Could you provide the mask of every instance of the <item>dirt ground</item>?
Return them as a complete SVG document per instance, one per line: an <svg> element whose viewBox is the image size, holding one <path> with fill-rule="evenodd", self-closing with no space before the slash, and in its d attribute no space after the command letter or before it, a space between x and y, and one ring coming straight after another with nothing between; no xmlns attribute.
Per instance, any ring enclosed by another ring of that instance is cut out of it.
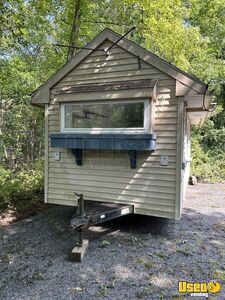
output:
<svg viewBox="0 0 225 300"><path fill-rule="evenodd" d="M74 245L74 234L69 227L69 223L75 208L57 206L41 212L36 215L0 229L0 299L30 300L35 299L45 300L58 299L63 300L80 299L191 299L187 295L180 296L178 292L178 280L189 281L208 282L216 279L222 286L221 292L215 296L210 295L208 299L225 299L225 184L200 184L189 187L181 221L176 221L140 216L130 216L99 226L91 227L85 234L90 240L90 246L82 264L70 262L67 256ZM201 296L195 299L203 299Z"/></svg>

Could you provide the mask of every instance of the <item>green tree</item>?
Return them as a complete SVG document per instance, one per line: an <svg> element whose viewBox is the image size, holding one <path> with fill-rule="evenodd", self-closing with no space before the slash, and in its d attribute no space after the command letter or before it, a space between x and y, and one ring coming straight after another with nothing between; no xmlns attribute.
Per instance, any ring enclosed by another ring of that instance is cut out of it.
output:
<svg viewBox="0 0 225 300"><path fill-rule="evenodd" d="M98 0L94 1L86 0L28 0L2 0L0 4L0 112L0 160L6 171L0 171L9 180L8 170L13 170L14 176L25 167L29 169L43 154L43 111L29 104L30 93L46 80L68 60L68 48L54 47L54 42L69 45L84 46L102 30L107 26L123 35L134 24L137 28L129 38L156 54L208 83L210 89L214 91L215 100L219 102L219 106L208 122L200 128L195 128L193 137L194 141L193 153L194 157L193 171L202 179L209 177L223 178L223 170L216 173L214 165L224 160L225 88L225 66L224 62L225 46L225 2L221 0L151 0ZM203 172L203 166L209 164L209 172ZM79 5L77 17L73 14ZM76 29L73 34L71 29Z"/></svg>

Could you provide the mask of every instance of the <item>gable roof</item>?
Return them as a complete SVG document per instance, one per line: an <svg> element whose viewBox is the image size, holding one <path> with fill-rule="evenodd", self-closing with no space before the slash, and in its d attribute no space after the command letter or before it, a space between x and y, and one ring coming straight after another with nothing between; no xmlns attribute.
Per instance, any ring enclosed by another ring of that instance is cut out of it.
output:
<svg viewBox="0 0 225 300"><path fill-rule="evenodd" d="M194 76L192 76L173 65L169 63L165 60L145 49L133 42L125 38L123 38L116 44L120 47L134 55L140 57L144 61L149 64L178 81L182 87L186 88L190 88L196 92L200 94L205 93L207 89L207 85ZM74 68L94 50L82 49L68 62L43 84L35 91L31 94L31 101L33 104L37 104L41 105L49 103L50 89L56 84L67 74ZM98 48L104 41L108 40L114 43L118 41L121 37L121 35L115 32L110 29L106 28L91 41L86 47L94 49Z"/></svg>

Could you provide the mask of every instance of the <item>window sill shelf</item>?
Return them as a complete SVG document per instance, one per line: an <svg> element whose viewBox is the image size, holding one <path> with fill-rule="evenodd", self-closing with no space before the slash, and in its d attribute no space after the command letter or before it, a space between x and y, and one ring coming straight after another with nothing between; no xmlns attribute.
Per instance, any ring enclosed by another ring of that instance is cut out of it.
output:
<svg viewBox="0 0 225 300"><path fill-rule="evenodd" d="M76 158L76 162L78 165L82 165L83 149L101 150L127 150L129 154L131 162L131 168L136 168L137 151L148 151L153 152L156 147L156 136L153 134L103 134L105 133L97 134L88 134L74 133L72 134L61 133L57 134L50 134L51 144L51 148L66 148L71 149Z"/></svg>

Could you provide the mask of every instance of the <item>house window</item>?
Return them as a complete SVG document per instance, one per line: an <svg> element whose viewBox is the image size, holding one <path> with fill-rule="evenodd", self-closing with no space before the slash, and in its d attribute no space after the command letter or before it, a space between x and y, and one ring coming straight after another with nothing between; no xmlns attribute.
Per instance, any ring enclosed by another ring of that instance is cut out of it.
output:
<svg viewBox="0 0 225 300"><path fill-rule="evenodd" d="M149 100L136 100L132 101L121 101L93 102L70 104L61 104L61 132L83 132L90 133L109 132L114 133L123 132L127 133L144 132L148 132L149 124Z"/></svg>

